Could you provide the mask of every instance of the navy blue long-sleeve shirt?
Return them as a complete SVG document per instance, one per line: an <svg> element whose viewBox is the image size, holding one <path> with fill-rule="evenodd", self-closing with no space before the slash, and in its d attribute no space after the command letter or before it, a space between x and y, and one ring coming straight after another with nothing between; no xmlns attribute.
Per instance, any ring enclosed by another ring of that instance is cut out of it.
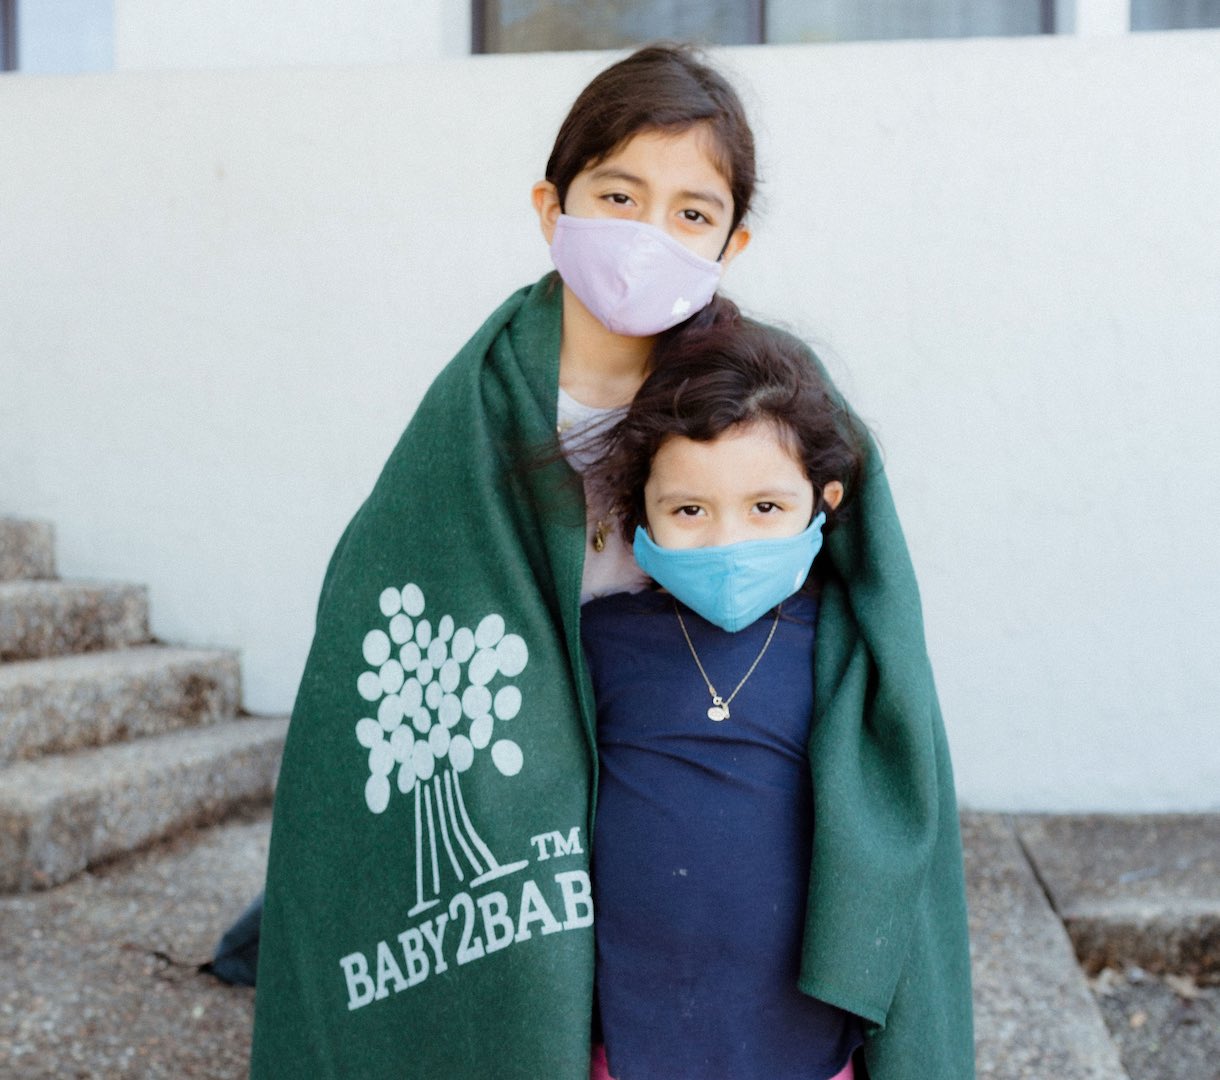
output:
<svg viewBox="0 0 1220 1080"><path fill-rule="evenodd" d="M803 593L786 600L771 646L730 705L730 717L717 723L707 717L712 698L684 639L669 594L646 592L606 596L582 607L582 634L596 693L600 779L593 852L598 997L610 1068L617 1080L703 1080L714 1075L743 1080L825 1080L841 1070L861 1036L857 1019L796 989L814 820L807 746L813 703L813 654L816 602ZM682 617L705 670L721 696L727 697L758 655L775 618L769 614L736 634L729 634L682 606Z"/></svg>

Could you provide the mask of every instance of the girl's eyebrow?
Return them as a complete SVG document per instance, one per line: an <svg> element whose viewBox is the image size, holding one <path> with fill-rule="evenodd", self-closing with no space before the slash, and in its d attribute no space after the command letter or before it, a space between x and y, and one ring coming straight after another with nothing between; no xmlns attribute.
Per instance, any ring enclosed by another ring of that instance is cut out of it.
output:
<svg viewBox="0 0 1220 1080"><path fill-rule="evenodd" d="M705 202L715 206L722 211L726 210L726 205L723 199L715 193L710 191L685 190L678 193L681 200Z"/></svg>
<svg viewBox="0 0 1220 1080"><path fill-rule="evenodd" d="M752 502L759 501L794 500L800 497L800 492L796 490L770 488L757 491L740 496L743 500ZM706 492L702 494L682 491L666 491L657 495L656 499L657 503L689 503L710 501Z"/></svg>
<svg viewBox="0 0 1220 1080"><path fill-rule="evenodd" d="M779 499L794 499L798 498L800 493L796 490L780 489L763 489L745 497L752 501L763 501Z"/></svg>
<svg viewBox="0 0 1220 1080"><path fill-rule="evenodd" d="M602 166L594 169L589 177L595 180L615 179L645 187L649 186L644 179L618 167L612 166Z"/></svg>
<svg viewBox="0 0 1220 1080"><path fill-rule="evenodd" d="M658 495L656 501L659 503L668 503L672 502L681 503L686 503L707 501L706 495L696 494L677 491L671 492L664 492Z"/></svg>
<svg viewBox="0 0 1220 1080"><path fill-rule="evenodd" d="M615 166L596 167L589 176L594 180L604 180L609 179L618 180L645 188L649 186L643 178ZM678 193L678 197L683 200L705 202L712 205L723 211L726 207L724 200L713 191L683 190Z"/></svg>

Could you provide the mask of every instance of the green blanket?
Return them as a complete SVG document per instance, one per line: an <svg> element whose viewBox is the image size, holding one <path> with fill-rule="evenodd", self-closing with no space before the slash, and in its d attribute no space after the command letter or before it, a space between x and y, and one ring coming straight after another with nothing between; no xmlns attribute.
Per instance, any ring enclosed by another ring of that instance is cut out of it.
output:
<svg viewBox="0 0 1220 1080"><path fill-rule="evenodd" d="M586 1080L594 961L588 850L597 771L591 693L580 650L579 600L585 515L566 465L519 467L553 436L556 412L561 289L550 274L502 304L434 383L331 559L319 601L317 629L290 725L276 799L259 964L252 1076L504 1078ZM828 539L829 577L818 628L817 710L811 743L817 817L801 985L806 991L858 1012L871 1022L866 1061L873 1080L955 1080L972 1076L968 964L959 844L951 776L925 650L915 578L875 454L852 522Z"/></svg>

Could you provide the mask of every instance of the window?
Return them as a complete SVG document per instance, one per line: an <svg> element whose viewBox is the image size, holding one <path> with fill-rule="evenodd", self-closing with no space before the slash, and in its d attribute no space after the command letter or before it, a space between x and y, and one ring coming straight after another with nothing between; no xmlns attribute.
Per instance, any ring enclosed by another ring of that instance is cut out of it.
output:
<svg viewBox="0 0 1220 1080"><path fill-rule="evenodd" d="M1054 5L1034 0L881 0L864 4L854 0L766 0L766 42L775 43L822 42L848 40L876 40L1031 35L1054 32Z"/></svg>
<svg viewBox="0 0 1220 1080"><path fill-rule="evenodd" d="M476 52L515 52L628 47L659 39L678 39L713 45L1040 34L1055 32L1056 0L873 0L869 4L853 0L620 0L592 5L579 0L475 0L473 12L474 48Z"/></svg>
<svg viewBox="0 0 1220 1080"><path fill-rule="evenodd" d="M1131 30L1154 30L1208 28L1220 28L1220 0L1131 0Z"/></svg>
<svg viewBox="0 0 1220 1080"><path fill-rule="evenodd" d="M114 0L55 0L54 4L39 0L0 0L0 43L3 49L3 70L42 74L67 74L114 69L113 27L114 17Z"/></svg>
<svg viewBox="0 0 1220 1080"><path fill-rule="evenodd" d="M711 44L753 44L762 40L762 0L632 0L592 4L569 0L475 0L473 18L474 52L558 51L579 49L624 47L659 39L679 39Z"/></svg>

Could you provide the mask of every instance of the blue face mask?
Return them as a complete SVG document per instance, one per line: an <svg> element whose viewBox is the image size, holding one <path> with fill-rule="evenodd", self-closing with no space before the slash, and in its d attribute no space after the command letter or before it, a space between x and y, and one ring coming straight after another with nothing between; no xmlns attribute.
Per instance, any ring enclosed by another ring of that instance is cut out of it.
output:
<svg viewBox="0 0 1220 1080"><path fill-rule="evenodd" d="M787 538L745 541L725 546L686 548L664 548L657 545L642 526L636 529L633 548L636 560L641 569L671 594L707 620L733 633L751 624L802 587L821 546L825 514L820 512L802 533Z"/></svg>

